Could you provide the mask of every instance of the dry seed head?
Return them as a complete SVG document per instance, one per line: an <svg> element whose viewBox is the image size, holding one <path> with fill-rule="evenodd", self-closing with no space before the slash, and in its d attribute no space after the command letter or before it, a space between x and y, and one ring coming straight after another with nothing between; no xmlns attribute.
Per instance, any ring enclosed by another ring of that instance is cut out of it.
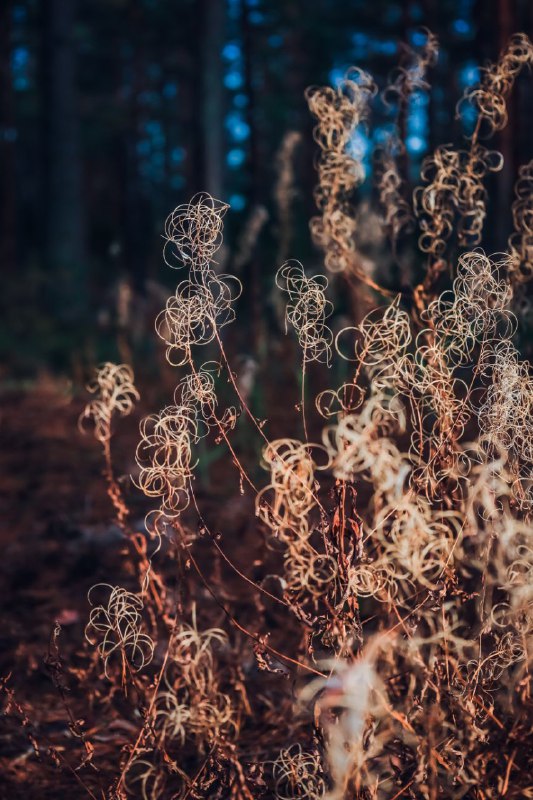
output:
<svg viewBox="0 0 533 800"><path fill-rule="evenodd" d="M301 537L305 538L309 535L308 516L317 503L314 491L315 474L316 465L311 455L310 446L293 439L280 439L269 443L263 451L263 466L270 471L270 484L259 492L256 503L256 513L272 530L283 538Z"/></svg>
<svg viewBox="0 0 533 800"><path fill-rule="evenodd" d="M509 268L511 280L517 283L524 283L530 280L533 275L533 160L519 168L519 176L515 185L515 192L516 198L512 207L514 231L509 240L510 263Z"/></svg>
<svg viewBox="0 0 533 800"><path fill-rule="evenodd" d="M207 345L215 339L219 329L234 321L235 315L233 305L243 289L237 278L229 275L217 275L213 270L208 270L190 280L182 281L177 287L175 293L167 301L165 309L159 313L155 324L157 335L167 344L167 359L172 366L180 366L190 361L191 346Z"/></svg>
<svg viewBox="0 0 533 800"><path fill-rule="evenodd" d="M278 800L317 800L324 797L325 789L325 784L320 756L317 752L307 752L303 750L300 744L295 744L287 748L282 749L273 764L273 774L275 782L275 795Z"/></svg>
<svg viewBox="0 0 533 800"><path fill-rule="evenodd" d="M140 427L141 438L136 451L136 461L140 470L137 480L138 487L149 497L161 498L162 510L167 516L178 515L189 503L189 494L188 483L192 476L195 463L193 459L193 447L207 431L207 427L203 421L197 421L194 409L184 405L179 406L168 406L158 413L149 416L142 420Z"/></svg>
<svg viewBox="0 0 533 800"><path fill-rule="evenodd" d="M406 460L394 442L388 437L381 423L388 426L391 420L383 418L381 397L377 396L367 401L359 414L349 414L341 416L336 424L324 428L323 441L331 461L334 476L339 479L353 481L358 474L372 483L376 491L385 491L386 495L396 496L402 492L409 469Z"/></svg>
<svg viewBox="0 0 533 800"><path fill-rule="evenodd" d="M326 267L334 273L350 269L358 272L355 262L355 247L354 236L356 228L355 217L347 199L356 187L364 181L365 175L360 155L350 152L350 145L355 130L367 115L370 101L376 91L375 84L369 75L361 70L351 69L336 89L329 87L311 87L306 90L306 97L311 113L319 120L314 130L314 137L321 150L317 163L318 175L318 184L315 191L315 198L320 214L312 219L310 225L314 243L324 251Z"/></svg>
<svg viewBox="0 0 533 800"><path fill-rule="evenodd" d="M90 589L88 597L92 605L91 595L97 590L103 589L109 595L106 604L98 605L92 608L85 633L86 637L90 644L97 645L98 651L104 662L105 673L108 678L111 663L118 657L121 661L125 659L132 670L139 671L149 664L153 658L154 644L150 636L142 631L142 611L144 607L142 598L121 587L104 584L97 584Z"/></svg>
<svg viewBox="0 0 533 800"><path fill-rule="evenodd" d="M157 762L157 754L155 750L141 749L131 762L125 776L124 785L127 793L142 800L159 800L164 796L167 779L166 772ZM185 786L182 794L173 794L177 799L185 795Z"/></svg>
<svg viewBox="0 0 533 800"><path fill-rule="evenodd" d="M196 619L196 606L192 613L192 624L181 623L172 636L169 646L169 655L165 670L164 680L156 699L155 726L165 747L177 740L182 745L193 739L202 752L216 743L231 738L237 730L237 717L235 705L230 696L222 691L219 684L219 672L214 649L215 645L227 647L228 640L224 631L215 628L202 631L198 629Z"/></svg>
<svg viewBox="0 0 533 800"><path fill-rule="evenodd" d="M426 28L421 28L417 33L425 37L424 44L416 49L402 45L404 63L390 76L386 89L380 94L385 105L400 101L407 101L408 97L416 90L426 90L430 87L426 79L427 70L437 62L438 54L438 38Z"/></svg>
<svg viewBox="0 0 533 800"><path fill-rule="evenodd" d="M525 34L520 33L512 36L507 45L500 55L499 60L482 68L482 77L479 85L467 88L457 107L457 116L460 116L463 104L470 104L476 109L485 133L489 135L504 128L508 119L506 101L517 76L525 66L531 67L533 63L533 45Z"/></svg>
<svg viewBox="0 0 533 800"><path fill-rule="evenodd" d="M331 356L331 346L333 335L326 322L333 310L332 303L326 299L325 292L329 283L325 276L306 277L302 266L298 261L292 260L285 263L276 273L276 285L288 295L286 310L286 327L290 323L296 332L304 357L304 363L315 361L325 361L329 364Z"/></svg>
<svg viewBox="0 0 533 800"><path fill-rule="evenodd" d="M195 608L193 611L193 621L191 626L183 622L172 638L169 654L170 660L182 668L190 671L206 663L211 664L213 657L213 647L216 643L220 646L227 646L228 642L227 634L221 628L213 628L199 631L196 622Z"/></svg>
<svg viewBox="0 0 533 800"><path fill-rule="evenodd" d="M413 196L415 212L419 219L421 231L419 246L421 250L436 259L444 255L449 240L455 231L462 246L471 247L480 243L485 218L487 194L483 181L488 173L502 170L504 160L499 152L489 150L476 143L471 150L454 150L448 146L439 146L432 155L425 158L422 166L421 179L428 184L416 188Z"/></svg>
<svg viewBox="0 0 533 800"><path fill-rule="evenodd" d="M287 587L287 594L303 603L310 599L319 600L328 595L338 576L339 566L334 556L323 554L318 554L304 542L298 542L290 545L284 561L284 575Z"/></svg>
<svg viewBox="0 0 533 800"><path fill-rule="evenodd" d="M190 361L192 345L207 345L216 338L219 329L236 318L232 305L242 291L240 281L233 276L216 273L209 265L222 240L223 218L228 206L203 193L194 197L189 204L178 207L167 219L164 254L165 262L173 268L177 259L179 267L186 265L189 269L189 278L179 283L174 294L168 300L165 308L158 315L155 325L157 335L167 344L167 359L173 366L180 366Z"/></svg>
<svg viewBox="0 0 533 800"><path fill-rule="evenodd" d="M165 234L164 259L166 264L173 268L188 266L193 270L204 270L222 245L223 223L223 218L229 206L205 193L199 193L193 197L189 203L177 207L167 218L165 225Z"/></svg>
<svg viewBox="0 0 533 800"><path fill-rule="evenodd" d="M253 256L261 234L269 219L269 214L266 208L261 205L256 205L252 209L240 236L236 248L236 253L233 259L232 265L235 272L240 272L250 260Z"/></svg>
<svg viewBox="0 0 533 800"><path fill-rule="evenodd" d="M88 384L87 389L95 398L87 404L80 418L80 427L83 427L84 420L90 419L94 424L94 434L96 439L103 443L109 441L111 434L111 424L113 415L117 413L121 416L127 416L132 412L135 402L139 400L139 394L134 385L134 376L131 367L125 364L119 365L107 362L97 368L94 379Z"/></svg>
<svg viewBox="0 0 533 800"><path fill-rule="evenodd" d="M207 362L196 371L190 373L182 378L176 389L174 397L176 405L192 408L196 408L198 412L206 422L210 420L218 401L216 395L214 373L219 373L221 368L217 362Z"/></svg>

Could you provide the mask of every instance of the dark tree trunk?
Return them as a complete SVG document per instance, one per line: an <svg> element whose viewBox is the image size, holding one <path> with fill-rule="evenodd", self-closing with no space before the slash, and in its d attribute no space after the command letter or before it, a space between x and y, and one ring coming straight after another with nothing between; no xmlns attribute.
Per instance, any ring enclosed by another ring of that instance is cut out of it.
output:
<svg viewBox="0 0 533 800"><path fill-rule="evenodd" d="M497 213L496 248L504 249L511 226L511 207L513 195L513 188L517 167L515 158L516 86L507 99L508 117L507 125L500 133L498 144L504 159L504 166L498 176ZM498 0L498 23L497 28L499 32L498 54L507 46L510 38L515 31L514 0Z"/></svg>
<svg viewBox="0 0 533 800"><path fill-rule="evenodd" d="M183 172L185 180L184 188L174 200L172 204L177 205L176 200L181 203L188 199L198 192L206 191L204 162L205 148L203 141L203 120L202 115L199 111L202 102L200 94L203 86L203 80L199 79L204 69L203 58L203 48L198 46L193 48L184 48L182 56L183 62L183 73L178 91L179 102L178 107L178 121L180 133L180 139L185 143L186 155L183 165ZM204 35L204 22L203 7L199 7L202 13L197 13L197 5L193 5L194 12L190 21L190 37L196 42L201 42Z"/></svg>
<svg viewBox="0 0 533 800"><path fill-rule="evenodd" d="M84 213L82 191L82 174L79 131L75 27L77 0L43 0L43 93L45 204L45 257L55 314L66 320L74 319L85 310L87 294L84 237Z"/></svg>
<svg viewBox="0 0 533 800"><path fill-rule="evenodd" d="M4 275L14 275L17 255L16 238L17 213L15 155L16 157L16 127L12 73L11 69L12 31L12 19L13 3L7 1L0 6L0 169L2 177L0 184L0 262Z"/></svg>
<svg viewBox="0 0 533 800"><path fill-rule="evenodd" d="M217 199L224 199L223 173L224 169L224 92L221 53L224 42L225 26L225 3L220 0L202 0L202 18L203 22L201 56L201 74L202 80L200 96L203 132L202 138L203 146L202 156L204 175L204 189Z"/></svg>
<svg viewBox="0 0 533 800"><path fill-rule="evenodd" d="M249 175L248 204L249 212L253 214L253 209L260 203L263 183L261 171L261 160L260 156L257 113L257 104L253 57L254 50L253 31L249 16L249 7L246 0L241 0L241 29L244 65L244 83L247 100L247 116L249 128ZM258 249L254 248L249 262L245 270L245 284L248 290L249 304L249 323L250 339L253 354L258 355L264 338L264 329L262 313L261 292L261 267Z"/></svg>
<svg viewBox="0 0 533 800"><path fill-rule="evenodd" d="M137 0L132 0L129 9L130 37L132 48L132 54L130 63L131 87L130 103L126 111L128 118L123 159L124 199L122 211L122 228L124 267L131 277L136 290L143 293L151 250L152 224L151 226L152 209L140 172L138 145L143 136L144 110L140 102L140 96L146 88L147 64L147 55L144 39L145 21L142 3Z"/></svg>
<svg viewBox="0 0 533 800"><path fill-rule="evenodd" d="M260 201L262 181L260 171L261 162L260 157L257 118L257 105L253 58L254 49L253 32L249 17L249 9L246 0L241 0L241 16L245 91L247 98L247 115L250 132L249 145L249 196L250 204L254 205Z"/></svg>

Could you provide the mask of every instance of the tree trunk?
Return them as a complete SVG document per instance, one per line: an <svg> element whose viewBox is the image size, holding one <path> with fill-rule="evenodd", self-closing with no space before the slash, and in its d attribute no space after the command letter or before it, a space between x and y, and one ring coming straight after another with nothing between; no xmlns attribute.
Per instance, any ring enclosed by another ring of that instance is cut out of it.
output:
<svg viewBox="0 0 533 800"><path fill-rule="evenodd" d="M130 274L135 290L142 293L144 289L148 264L152 250L152 208L140 173L139 164L138 145L143 133L143 124L145 120L145 111L139 100L142 93L147 87L147 48L142 35L146 24L142 3L137 0L132 0L129 6L129 30L132 46L132 52L129 64L131 79L131 93L129 105L126 110L128 121L125 135L123 161L124 201L122 211L122 217L124 269Z"/></svg>
<svg viewBox="0 0 533 800"><path fill-rule="evenodd" d="M249 128L249 172L248 213L252 214L255 208L260 202L263 190L263 185L257 121L257 111L256 94L254 80L254 69L253 56L254 52L253 31L249 16L249 8L246 0L241 0L241 23L244 71L244 83L247 100L247 116ZM253 354L258 357L264 338L264 324L261 299L262 292L260 255L257 248L253 248L249 262L245 268L244 275L245 285L248 290L249 304L249 322L250 340Z"/></svg>
<svg viewBox="0 0 533 800"><path fill-rule="evenodd" d="M513 188L517 167L515 156L516 94L516 86L507 98L508 122L504 129L499 134L499 147L504 159L504 167L498 175L498 198L496 239L495 243L496 249L504 249L511 226L511 206L513 199ZM498 52L495 57L508 45L510 38L515 31L514 4L511 0L498 0L498 20L499 42Z"/></svg>
<svg viewBox="0 0 533 800"><path fill-rule="evenodd" d="M16 262L16 215L16 171L15 167L16 145L16 129L13 84L11 66L11 49L12 19L13 3L5 1L0 7L0 167L2 178L0 182L0 262L5 275L14 275Z"/></svg>
<svg viewBox="0 0 533 800"><path fill-rule="evenodd" d="M84 237L84 217L78 110L77 103L75 19L77 7L77 0L43 0L43 88L45 204L45 259L55 313L64 320L74 320L85 310L87 294Z"/></svg>
<svg viewBox="0 0 533 800"><path fill-rule="evenodd" d="M203 149L202 157L204 174L204 189L217 199L224 199L223 173L224 169L224 92L221 53L224 42L225 26L225 4L220 0L202 0L203 31L201 52L202 62L201 108L203 129L202 135Z"/></svg>

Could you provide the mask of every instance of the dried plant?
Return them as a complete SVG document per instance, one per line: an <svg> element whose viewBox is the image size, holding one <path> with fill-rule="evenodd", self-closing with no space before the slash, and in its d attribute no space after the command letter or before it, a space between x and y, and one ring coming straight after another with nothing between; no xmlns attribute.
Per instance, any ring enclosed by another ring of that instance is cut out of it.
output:
<svg viewBox="0 0 533 800"><path fill-rule="evenodd" d="M135 671L139 671L148 665L153 658L154 644L151 638L141 630L143 603L142 599L123 588L110 586L106 584L100 584L91 588L89 595L90 603L93 592L102 589L109 593L108 602L93 607L86 630L86 637L90 644L96 644L100 655L104 661L105 673L108 678L113 656L119 657L124 681L127 667Z"/></svg>
<svg viewBox="0 0 533 800"><path fill-rule="evenodd" d="M533 63L533 45L525 34L520 33L512 36L497 61L482 68L482 77L479 84L466 89L458 107L458 114L463 104L467 103L472 104L478 113L476 129L479 133L491 134L504 128L507 122L507 109L506 102L517 76L525 66L531 67Z"/></svg>
<svg viewBox="0 0 533 800"><path fill-rule="evenodd" d="M162 511L167 514L172 514L180 511L187 507L189 500L188 483L192 475L192 470L194 466L192 448L199 440L202 432L197 422L193 408L186 405L173 405L165 408L157 414L146 417L141 423L141 440L137 448L136 459L140 470L138 480L139 487L148 497L162 497Z"/></svg>
<svg viewBox="0 0 533 800"><path fill-rule="evenodd" d="M446 253L452 233L461 247L471 247L480 244L486 212L487 195L484 180L488 173L502 169L503 159L499 152L489 150L479 143L480 136L489 136L505 127L507 120L506 102L517 75L526 66L531 66L533 53L531 42L524 34L515 34L502 52L498 61L483 68L481 82L476 86L467 88L457 107L457 116L461 117L464 107L471 106L476 114L476 123L468 149L456 150L450 146L439 146L433 154L425 159L422 170L422 179L428 185L418 187L414 193L415 210L420 224L419 248L428 255L430 267L420 291L428 294L447 262Z"/></svg>
<svg viewBox="0 0 533 800"><path fill-rule="evenodd" d="M509 268L513 282L523 283L531 279L533 273L533 160L519 169L519 176L515 185L516 199L512 206L514 229L509 240L509 252L511 257Z"/></svg>
<svg viewBox="0 0 533 800"><path fill-rule="evenodd" d="M230 697L221 691L213 649L214 645L227 645L227 635L220 629L198 631L195 618L192 625L183 624L171 640L167 665L164 677L164 688L158 692L155 704L155 726L163 741L178 740L183 744L193 738L201 749L208 748L232 735L238 725L236 711Z"/></svg>
<svg viewBox="0 0 533 800"><path fill-rule="evenodd" d="M367 283L372 282L359 266L354 238L356 225L354 212L349 202L350 197L356 187L364 181L365 174L361 156L350 149L354 133L369 113L369 102L376 92L375 84L367 73L354 68L350 70L335 90L330 87L311 87L306 92L306 98L311 112L318 121L314 131L315 140L321 149L317 164L318 174L318 184L315 193L315 199L320 215L311 219L311 232L315 243L324 251L326 268L333 272L351 271Z"/></svg>
<svg viewBox="0 0 533 800"><path fill-rule="evenodd" d="M163 253L165 262L168 266L179 269L185 266L189 267L192 273L207 271L210 263L222 244L223 218L230 206L217 200L205 193L199 193L193 197L189 203L177 207L167 218L165 225L165 244Z"/></svg>
<svg viewBox="0 0 533 800"><path fill-rule="evenodd" d="M385 215L385 225L388 231L394 256L398 258L398 244L401 236L414 230L414 214L407 196L406 149L404 142L406 134L405 127L409 111L409 105L415 92L428 90L427 72L436 63L438 55L438 40L428 29L420 29L417 34L424 39L422 46L416 49L404 46L400 65L389 77L387 85L381 93L382 102L386 108L395 109L395 131L388 136L383 145L375 149L376 175L380 203Z"/></svg>
<svg viewBox="0 0 533 800"><path fill-rule="evenodd" d="M88 384L87 389L91 394L95 395L94 400L87 404L80 418L80 427L87 420L91 420L94 425L94 437L103 444L109 441L111 437L111 426L113 415L127 416L132 412L135 401L139 401L139 394L134 385L134 378L132 369L127 364L117 365L107 362L96 370L95 378Z"/></svg>
<svg viewBox="0 0 533 800"><path fill-rule="evenodd" d="M298 337L299 343L303 351L304 364L308 362L324 360L329 363L331 356L332 333L326 324L326 319L331 315L333 308L331 302L327 300L325 294L328 284L327 279L323 276L317 276L310 278L305 275L302 265L296 261L290 261L281 266L276 275L276 285L289 296L286 308L286 327L290 322Z"/></svg>
<svg viewBox="0 0 533 800"><path fill-rule="evenodd" d="M165 261L187 272L155 324L170 363L180 368L173 401L141 422L136 482L150 505L144 533L131 536L136 543L156 538L159 549L145 560L140 593L104 583L105 599L91 609L86 635L104 661L105 674L136 732L124 751L110 796L156 798L371 800L533 797L526 747L532 658L533 376L516 348L513 293L530 275L530 164L522 168L517 185L509 253L491 257L479 248L488 199L484 178L502 165L501 155L479 145L479 136L502 128L508 94L520 69L531 61L530 41L518 35L465 98L479 112L473 136L466 148L440 147L425 161L411 214L398 161L382 162L381 201L386 206L393 258L398 237L415 225L424 277L419 285L388 296L387 305L371 309L358 324L336 318L326 277L306 275L299 261L286 261L274 279L284 300L286 328L292 327L302 351L301 387L304 436L257 418L232 368L220 332L234 317L240 282L213 269L227 206L203 194L173 212L166 224ZM369 75L353 70L337 89L310 89L306 96L317 123L319 185L312 234L325 255L326 268L373 285L360 266L350 194L364 177L361 162L349 151L353 133L367 115L375 88ZM97 379L98 394L84 417L94 419L98 438L109 449L113 412L128 413L137 396L129 369L107 366ZM201 448L218 447L214 481L230 466L237 471L236 504L245 522L208 503L194 481ZM385 96L404 105L413 91L427 88L427 70L436 57L436 41L428 34L425 49L407 55ZM313 421L306 422L304 379L309 364L320 380ZM257 476L254 443L261 444L264 474ZM199 363L195 346L205 346L206 361ZM325 376L331 364L338 380Z"/></svg>
<svg viewBox="0 0 533 800"><path fill-rule="evenodd" d="M430 67L434 66L438 57L439 45L437 37L425 27L417 31L418 37L423 39L423 44L415 49L402 44L403 57L401 64L389 78L386 88L382 93L382 99L388 105L398 103L406 103L414 91L421 89L426 90L430 88L427 79L427 73Z"/></svg>
<svg viewBox="0 0 533 800"><path fill-rule="evenodd" d="M268 210L263 206L259 205L253 208L246 222L238 241L237 247L237 251L233 260L233 268L235 272L240 272L243 268L252 258L262 232L269 218Z"/></svg>
<svg viewBox="0 0 533 800"><path fill-rule="evenodd" d="M209 265L222 243L222 220L228 206L202 193L194 197L189 204L176 208L166 221L165 263L176 269L189 267L189 279L178 284L175 294L168 299L166 307L159 315L156 321L156 331L167 346L167 357L170 363L176 366L181 366L188 362L192 345L207 345L215 339L218 329L234 320L235 314L232 305L241 292L241 285L237 278L215 272Z"/></svg>
<svg viewBox="0 0 533 800"><path fill-rule="evenodd" d="M303 353L302 370L302 399L301 403L303 424L306 441L308 436L305 406L305 389L306 365L310 362L324 361L329 365L331 358L331 344L333 336L326 322L333 309L332 303L326 297L325 292L329 283L325 276L315 276L310 278L305 275L302 265L296 261L289 261L279 268L276 274L276 284L288 297L285 314L286 331L290 322L296 333Z"/></svg>
<svg viewBox="0 0 533 800"><path fill-rule="evenodd" d="M273 772L275 783L275 795L278 800L296 800L301 797L310 800L315 800L324 796L325 784L320 756L317 752L311 753L303 751L301 745L295 744L288 748L282 749L273 765Z"/></svg>
<svg viewBox="0 0 533 800"><path fill-rule="evenodd" d="M397 243L403 233L408 233L414 230L414 215L410 204L402 191L404 183L397 163L405 155L405 148L402 141L397 137L389 137L383 147L376 151L376 170L380 203L384 212L384 222L396 254Z"/></svg>
<svg viewBox="0 0 533 800"><path fill-rule="evenodd" d="M211 270L195 274L195 280L184 281L179 284L174 295L167 302L165 310L161 312L156 322L157 333L167 346L167 357L172 366L183 366L189 359L192 345L207 345L215 339L217 329L235 320L235 313L232 305L241 292L240 282L234 277L231 284L228 276L218 275Z"/></svg>
<svg viewBox="0 0 533 800"><path fill-rule="evenodd" d="M263 452L264 465L270 472L272 482L257 495L257 512L278 536L306 536L308 532L307 516L316 503L314 491L314 472L316 467L308 446L296 440L283 439L270 442ZM261 502L266 495L272 495L269 504Z"/></svg>

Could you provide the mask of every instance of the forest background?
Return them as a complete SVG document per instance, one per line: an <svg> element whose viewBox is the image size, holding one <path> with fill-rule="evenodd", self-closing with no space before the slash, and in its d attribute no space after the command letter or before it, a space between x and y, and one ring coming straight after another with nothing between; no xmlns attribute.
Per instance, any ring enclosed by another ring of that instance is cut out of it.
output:
<svg viewBox="0 0 533 800"><path fill-rule="evenodd" d="M0 250L3 308L0 320L0 378L6 386L61 372L81 384L94 364L104 359L132 358L148 378L154 359L153 319L175 277L163 268L160 255L164 220L170 210L202 189L232 205L226 220L224 266L238 273L245 286L239 316L243 323L239 351L259 351L274 322L266 303L279 262L282 222L276 199L280 151L290 130L300 134L293 153L295 191L291 197L291 230L280 255L299 258L309 270L320 268L321 255L312 245L307 224L314 212L313 189L315 185L313 123L303 92L308 85L335 84L351 64L370 71L382 87L402 56L402 41L415 48L423 26L429 26L441 42L438 62L429 75L431 89L414 91L403 121L408 173L415 183L423 158L439 144L457 141L472 121L455 114L455 106L465 87L479 80L479 67L496 56L514 31L533 35L533 5L527 0L349 0L227 0L5 0L0 11ZM509 100L509 122L492 143L504 154L505 166L489 182L490 210L483 243L487 252L504 250L510 228L514 178L519 165L530 159L533 85L525 73ZM377 103L369 129L359 128L353 144L364 160L368 178L356 200L375 204L372 149L387 137L393 124L391 110ZM402 281L391 273L386 280L393 289ZM245 251L251 229L254 246Z"/></svg>

